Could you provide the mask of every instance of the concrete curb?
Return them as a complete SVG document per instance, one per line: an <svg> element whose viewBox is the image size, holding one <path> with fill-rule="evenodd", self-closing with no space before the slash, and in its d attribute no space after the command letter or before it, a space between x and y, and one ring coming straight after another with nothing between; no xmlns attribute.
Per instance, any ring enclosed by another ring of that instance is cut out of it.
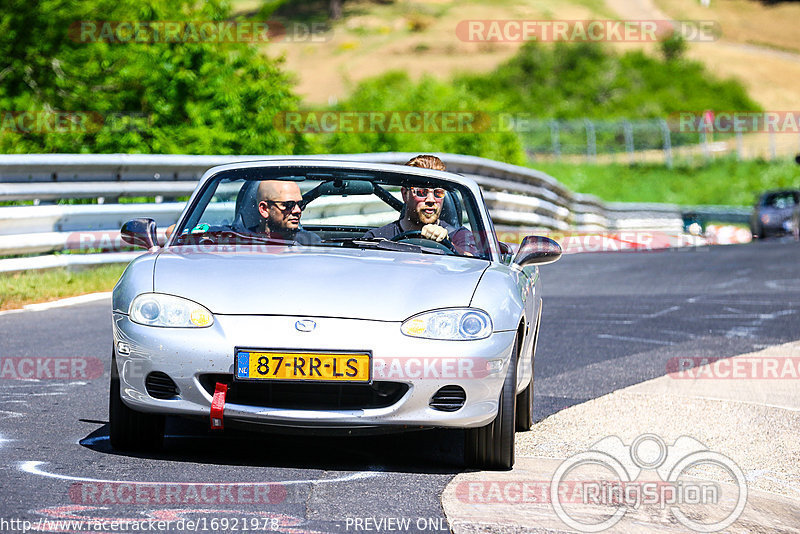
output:
<svg viewBox="0 0 800 534"><path fill-rule="evenodd" d="M642 434L656 434L670 447L683 435L701 442L708 450L724 455L740 467L747 481L747 499L743 514L724 532L800 532L800 374L800 341L705 364L705 360L678 359L668 364L667 375L629 387L564 410L541 421L531 431L517 434L517 463L511 472L467 472L456 476L443 493L443 508L455 533L492 532L581 532L566 525L554 512L547 491L555 473L564 460L589 449L608 436L618 436L627 447ZM668 507L645 505L638 509L629 509L618 524L603 532L692 532L676 521ZM717 472L700 469L691 475L719 485L726 500L739 491ZM600 522L610 508L577 504L572 510L587 522ZM608 480L610 470L590 466L580 476ZM683 505L690 517L711 517L712 512ZM661 480L654 470L643 470L635 480Z"/></svg>

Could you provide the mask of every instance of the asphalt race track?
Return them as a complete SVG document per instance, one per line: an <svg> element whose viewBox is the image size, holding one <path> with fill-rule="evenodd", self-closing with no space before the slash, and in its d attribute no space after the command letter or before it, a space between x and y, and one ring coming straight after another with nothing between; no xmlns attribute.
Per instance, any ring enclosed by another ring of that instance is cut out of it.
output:
<svg viewBox="0 0 800 534"><path fill-rule="evenodd" d="M154 456L122 455L111 450L108 443L107 406L111 340L109 300L96 303L0 316L0 359L80 357L99 367L89 379L12 380L1 365L0 389L0 532L22 532L22 524L1 521L29 520L32 528L48 531L79 531L77 527L57 529L41 521L68 519L130 520L139 527L128 531L157 531L157 520L170 521L171 531L359 532L364 531L448 532L440 501L440 493L460 467L460 432L428 431L396 436L330 438L209 433L203 425L172 420L168 425L165 452ZM731 356L800 338L800 245L793 242L767 242L748 245L652 252L567 255L555 265L543 267L545 305L536 365L535 405L539 420L563 408L666 373L668 359L679 356ZM83 532L94 523L83 522Z"/></svg>

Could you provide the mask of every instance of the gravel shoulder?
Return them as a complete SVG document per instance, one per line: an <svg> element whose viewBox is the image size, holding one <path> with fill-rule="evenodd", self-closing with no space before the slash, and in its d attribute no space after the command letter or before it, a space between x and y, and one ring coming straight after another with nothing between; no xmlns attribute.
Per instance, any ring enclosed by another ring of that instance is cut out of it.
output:
<svg viewBox="0 0 800 534"><path fill-rule="evenodd" d="M709 363L699 359L675 361L670 374L625 388L559 412L538 423L533 430L517 435L517 465L510 472L474 472L461 474L450 483L443 496L443 506L454 532L502 531L507 532L576 532L561 521L540 489L545 488L562 462L576 454L595 449L597 442L615 435L627 446L644 434L656 434L670 447L683 435L696 440L710 451L724 455L740 467L747 482L747 502L742 515L725 532L800 532L800 387L800 342L793 342ZM683 532L688 531L660 506L643 506L628 513L609 532ZM699 469L691 474L699 479L717 482L725 495L736 494L737 489L721 471ZM602 517L598 506L577 510L587 522ZM644 469L637 480L659 480L655 470ZM583 476L607 477L608 472L596 467L587 471ZM513 492L528 483L529 498L520 497ZM695 507L693 518L712 513ZM502 490L493 497L491 491Z"/></svg>

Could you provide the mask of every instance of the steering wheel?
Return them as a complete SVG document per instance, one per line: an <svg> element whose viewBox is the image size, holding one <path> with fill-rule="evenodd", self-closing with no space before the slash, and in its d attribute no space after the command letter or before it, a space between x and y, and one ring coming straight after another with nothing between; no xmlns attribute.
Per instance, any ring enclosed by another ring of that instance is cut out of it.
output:
<svg viewBox="0 0 800 534"><path fill-rule="evenodd" d="M391 238L390 241L398 242L401 241L420 246L437 248L449 254L454 255L458 254L456 250L449 238L446 238L440 242L428 239L423 237L421 231L417 230L412 230L410 231L406 231Z"/></svg>

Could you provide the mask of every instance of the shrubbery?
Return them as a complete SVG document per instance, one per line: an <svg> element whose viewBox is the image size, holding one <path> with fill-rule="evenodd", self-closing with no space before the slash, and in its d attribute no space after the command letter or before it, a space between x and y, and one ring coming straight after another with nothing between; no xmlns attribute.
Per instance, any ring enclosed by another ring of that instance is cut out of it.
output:
<svg viewBox="0 0 800 534"><path fill-rule="evenodd" d="M523 164L525 160L519 136L512 132L490 132L472 133L468 131L451 133L427 132L409 132L400 133L339 131L335 133L315 135L315 148L318 152L337 153L381 152L385 151L442 152L477 155L511 163ZM441 82L427 76L414 83L406 73L394 72L360 83L350 98L337 107L338 112L355 111L359 112L376 111L407 112L471 112L484 109L482 101L463 87L456 84Z"/></svg>
<svg viewBox="0 0 800 534"><path fill-rule="evenodd" d="M270 60L247 43L135 43L86 42L74 33L75 25L87 20L122 21L222 21L230 17L230 8L224 1L152 0L129 2L114 0L83 0L79 2L60 0L6 0L0 19L0 102L5 121L0 138L0 152L29 153L36 152L242 154L300 153L308 151L302 137L277 130L272 123L275 113L297 107L298 100L292 93L290 81L277 62ZM86 125L65 133L47 121L50 114L56 117L75 112L88 114ZM42 124L27 122L15 126L13 119L27 110Z"/></svg>
<svg viewBox="0 0 800 534"><path fill-rule="evenodd" d="M338 111L459 112L483 113L492 118L492 124L477 134L470 131L393 133L366 131L311 134L294 132L277 126L280 114L300 107L283 66L246 43L187 42L127 43L85 42L69 31L85 20L126 21L229 21L231 13L227 0L146 0L139 3L121 0L39 0L6 0L0 19L0 152L30 153L36 152L241 154L345 153L395 151L467 153L519 164L526 162L525 148L549 143L550 135L545 121L540 129L523 134L495 122L499 114L520 114L544 120L666 117L680 111L759 109L738 82L716 80L698 63L684 60L679 42L662 49L665 60L633 51L620 55L599 44L525 44L513 58L489 74L463 74L446 82L429 76L413 82L406 73L390 73L360 83L349 98L334 108ZM88 114L90 123L64 134L46 120L28 133L13 122L20 112L36 112L41 117L62 112ZM597 132L598 147L620 145L620 132ZM565 143L587 137L579 127L563 133ZM660 132L647 133L658 143Z"/></svg>
<svg viewBox="0 0 800 534"><path fill-rule="evenodd" d="M524 45L512 59L488 74L463 74L446 83L427 77L413 83L405 73L391 73L362 82L351 97L338 106L338 110L466 110L488 114L496 120L500 114L524 116L534 126L523 132L506 131L497 120L493 131L479 134L443 133L404 134L344 133L318 136L314 149L321 152L364 152L388 150L423 151L427 150L448 151L477 155L517 163L524 160L523 147L527 148L550 144L549 119L568 120L587 117L594 120L621 119L670 118L680 112L701 112L705 110L754 111L760 109L738 81L730 80L721 81L706 72L702 64L681 58L680 47L673 47L665 59L649 56L640 51L617 54L602 45L594 43L558 43L551 45L532 42ZM596 131L598 152L625 146L621 131ZM661 146L662 134L658 128L637 134L637 147ZM563 144L586 144L586 135L581 122L578 126L561 132ZM673 131L673 144L697 143L697 134L687 135Z"/></svg>
<svg viewBox="0 0 800 534"><path fill-rule="evenodd" d="M758 105L749 98L743 86L735 81L720 81L706 71L702 64L677 57L667 61L639 51L632 51L619 55L598 43L557 43L552 46L532 42L524 45L515 57L488 75L463 75L454 82L481 99L494 101L506 111L527 112L545 118L569 119L587 117L595 119L616 118L657 118L683 111L721 110L758 110Z"/></svg>
<svg viewBox="0 0 800 534"><path fill-rule="evenodd" d="M595 195L607 201L628 202L662 202L686 205L734 205L751 206L759 193L771 189L797 188L800 184L800 176L797 165L790 160L778 161L766 161L762 159L739 161L732 156L699 165L680 164L671 169L659 164L607 164L537 163L536 168L556 177L571 190Z"/></svg>

